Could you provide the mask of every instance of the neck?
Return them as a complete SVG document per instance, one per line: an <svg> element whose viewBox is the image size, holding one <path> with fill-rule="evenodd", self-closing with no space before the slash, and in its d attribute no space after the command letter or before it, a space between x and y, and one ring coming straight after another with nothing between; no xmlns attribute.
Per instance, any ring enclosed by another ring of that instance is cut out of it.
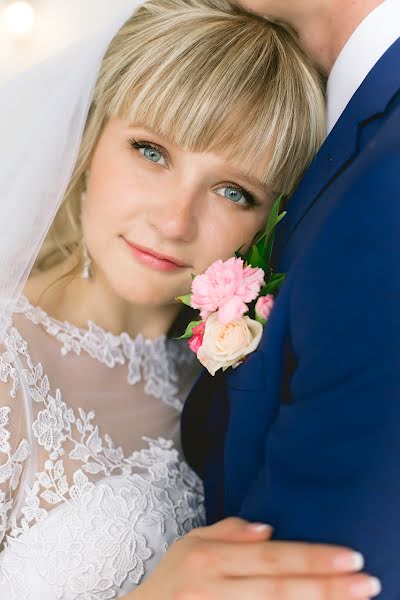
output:
<svg viewBox="0 0 400 600"><path fill-rule="evenodd" d="M306 8L302 2L300 6L289 8L290 13L283 19L296 30L299 36L302 46L313 59L328 76L341 50L362 21L385 0L322 0L318 3L308 3Z"/></svg>

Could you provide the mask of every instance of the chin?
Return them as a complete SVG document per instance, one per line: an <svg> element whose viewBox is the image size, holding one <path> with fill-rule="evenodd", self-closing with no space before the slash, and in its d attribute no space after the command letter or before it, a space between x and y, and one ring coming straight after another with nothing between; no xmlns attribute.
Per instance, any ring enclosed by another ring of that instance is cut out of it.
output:
<svg viewBox="0 0 400 600"><path fill-rule="evenodd" d="M97 261L103 276L101 277L107 281L107 286L120 298L129 303L144 306L165 306L177 303L174 297L190 293L191 283L190 269L180 273L162 273L137 263L125 255L118 253L111 252L101 266L101 260Z"/></svg>
<svg viewBox="0 0 400 600"><path fill-rule="evenodd" d="M182 286L176 285L167 286L165 282L157 278L146 278L138 274L133 283L125 278L118 278L113 277L113 281L109 281L110 286L118 297L134 305L149 306L160 307L176 303L175 297L190 292L190 287L188 290L181 293ZM186 289L187 285L182 287Z"/></svg>

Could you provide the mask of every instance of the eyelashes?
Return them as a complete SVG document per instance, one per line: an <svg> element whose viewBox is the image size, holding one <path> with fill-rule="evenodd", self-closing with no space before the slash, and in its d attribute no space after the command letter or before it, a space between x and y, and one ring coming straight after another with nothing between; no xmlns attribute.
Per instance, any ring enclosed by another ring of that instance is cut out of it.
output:
<svg viewBox="0 0 400 600"><path fill-rule="evenodd" d="M231 204L235 204L240 207L244 209L248 209L258 205L256 198L249 192L244 188L240 186L237 186L231 183L225 183L220 186L217 190L232 190L241 194L245 199L247 203L244 205L229 199L226 194L218 194L218 191L215 192L222 197L225 197Z"/></svg>
<svg viewBox="0 0 400 600"><path fill-rule="evenodd" d="M129 141L130 145L136 150L147 149L152 149L152 150L160 153L162 157L166 160L168 159L168 155L164 149L156 144L153 143L146 140L136 140L132 138Z"/></svg>
<svg viewBox="0 0 400 600"><path fill-rule="evenodd" d="M157 144L154 143L147 140L137 140L133 138L129 140L129 144L133 149L137 151L150 163L164 165L158 161L152 160L139 150L147 150L149 149L160 154L164 161L168 162L169 156L165 149ZM235 190L241 193L246 200L247 204L240 204L226 198L227 202L231 204L235 204L243 210L248 210L261 205L261 204L251 192L245 188L229 182L227 182L220 185L217 189L220 190L226 188ZM217 194L221 197L223 195Z"/></svg>

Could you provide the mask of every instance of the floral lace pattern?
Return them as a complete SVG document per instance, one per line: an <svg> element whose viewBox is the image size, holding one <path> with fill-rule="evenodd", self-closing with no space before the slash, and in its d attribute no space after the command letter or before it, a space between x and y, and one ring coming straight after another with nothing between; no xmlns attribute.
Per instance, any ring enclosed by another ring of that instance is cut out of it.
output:
<svg viewBox="0 0 400 600"><path fill-rule="evenodd" d="M153 340L147 340L140 334L134 339L124 332L118 336L106 331L92 322L88 320L88 329L80 329L67 322L61 322L51 317L39 307L32 306L24 295L20 297L14 312L21 312L34 323L42 325L48 333L61 342L61 353L66 356L70 351L78 355L83 351L109 367L128 362L128 382L133 385L144 379L146 383L146 392L160 399L168 405L181 411L183 406L178 394L178 373L180 368L194 364L195 360L191 351L176 340L168 340L165 335Z"/></svg>
<svg viewBox="0 0 400 600"><path fill-rule="evenodd" d="M184 463L180 461L176 450L172 448L172 442L160 440L148 440L149 448L137 453L134 461L143 468L143 473L130 475L124 478L116 476L91 486L82 472L77 472L75 479L75 490L68 502L59 507L61 512L51 511L47 518L40 515L41 527L35 526L28 530L26 522L8 540L6 559L3 563L3 576L11 580L20 578L21 560L29 558L34 564L39 574L53 589L56 598L72 600L107 600L115 597L116 592L127 579L133 586L141 582L145 572L145 564L153 554L148 541L149 536L154 540L167 539L172 542L191 529L204 523L204 517L201 507L201 487L196 477ZM164 551L170 543L165 542L160 549ZM32 490L31 498L35 497L36 490ZM57 516L57 526L52 522ZM90 561L86 556L90 550ZM37 510L36 503L32 512Z"/></svg>
<svg viewBox="0 0 400 600"><path fill-rule="evenodd" d="M0 380L13 384L9 395L14 399L21 388L29 393L31 400L38 409L32 428L34 440L49 455L42 470L36 473L32 485L23 484L24 497L19 518L12 514L11 497L22 480L23 466L31 452L30 444L24 438L13 452L8 427L11 408L7 406L0 408L0 456L5 459L0 467L0 484L8 485L9 493L0 492L0 540L7 533L0 559L0 599L2 586L9 585L7 598L36 600L36 596L31 595L25 582L27 564L34 565L36 575L46 582L51 594L42 599L85 600L108 600L119 596L125 585L129 591L141 581L152 559L166 550L170 543L204 522L202 483L182 459L171 439L142 437L147 446L126 456L121 446L116 446L110 435L100 436L95 411L74 410L67 405L59 388L53 390L41 363L35 363L30 356L28 345L16 328L10 325L5 342L6 351L0 357ZM91 324L87 333L68 324L55 322L38 308L31 307L23 297L21 305L32 322L40 323L61 342L64 356L71 351L79 355L82 350L109 366L128 362L130 384L144 378L152 394L177 410L182 404L177 394L177 365L187 364L189 354L179 353L177 344L168 347L164 337L150 344L142 338L131 339L125 334L114 336ZM69 481L65 469L65 459L77 465ZM17 360L26 367L19 371L14 366ZM91 475L97 475L97 482L90 481Z"/></svg>

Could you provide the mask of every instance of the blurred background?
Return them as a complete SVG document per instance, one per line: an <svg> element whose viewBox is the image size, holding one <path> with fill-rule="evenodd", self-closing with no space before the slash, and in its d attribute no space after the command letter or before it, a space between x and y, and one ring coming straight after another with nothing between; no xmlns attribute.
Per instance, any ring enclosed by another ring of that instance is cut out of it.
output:
<svg viewBox="0 0 400 600"><path fill-rule="evenodd" d="M27 67L75 41L92 30L97 29L107 22L111 15L115 15L119 7L129 6L132 0L0 0L0 83Z"/></svg>

